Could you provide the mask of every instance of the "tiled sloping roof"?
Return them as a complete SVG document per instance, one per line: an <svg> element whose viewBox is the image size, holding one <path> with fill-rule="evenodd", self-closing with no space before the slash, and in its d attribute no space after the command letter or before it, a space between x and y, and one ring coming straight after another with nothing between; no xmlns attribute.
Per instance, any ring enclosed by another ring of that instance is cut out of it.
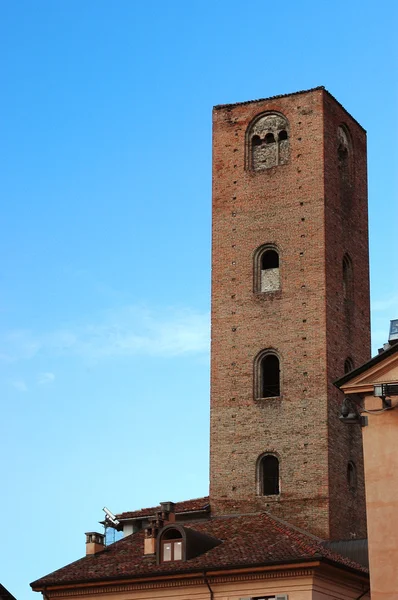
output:
<svg viewBox="0 0 398 600"><path fill-rule="evenodd" d="M322 546L321 541L271 517L268 513L258 514L222 517L214 517L208 520L200 521L191 524L191 528L222 541L222 543L201 555L183 562L178 561L157 565L155 556L144 556L144 531L137 532L109 546L103 551L95 555L87 556L32 583L33 589L40 589L47 585L101 581L118 579L183 573L217 569L258 566L273 564L294 563L309 560L327 559L338 566L346 567L366 573L366 569L354 562L333 552Z"/></svg>
<svg viewBox="0 0 398 600"><path fill-rule="evenodd" d="M209 507L209 496L198 498L180 502L175 503L175 509L177 513L188 512L192 511L205 510ZM121 513L116 515L118 520L152 516L161 509L160 504L159 506L141 509L139 510Z"/></svg>
<svg viewBox="0 0 398 600"><path fill-rule="evenodd" d="M14 596L1 584L0 585L0 600L16 600Z"/></svg>
<svg viewBox="0 0 398 600"><path fill-rule="evenodd" d="M398 352L398 343L392 345L386 350L384 350L367 361L358 367L347 373L343 376L334 382L334 385L339 388L346 383L381 362L395 353Z"/></svg>

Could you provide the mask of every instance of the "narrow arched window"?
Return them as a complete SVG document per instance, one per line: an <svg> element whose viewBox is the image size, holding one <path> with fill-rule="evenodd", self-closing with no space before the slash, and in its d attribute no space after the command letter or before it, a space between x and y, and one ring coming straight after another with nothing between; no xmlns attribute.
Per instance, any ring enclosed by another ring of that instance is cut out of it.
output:
<svg viewBox="0 0 398 600"><path fill-rule="evenodd" d="M279 132L278 136L278 140L280 141L284 141L288 139L287 131L285 130L283 130Z"/></svg>
<svg viewBox="0 0 398 600"><path fill-rule="evenodd" d="M278 113L265 113L256 117L249 127L246 134L247 152L247 168L253 171L260 171L280 165L286 164L289 160L289 142L288 137L289 124L286 118L282 115Z"/></svg>
<svg viewBox="0 0 398 600"><path fill-rule="evenodd" d="M271 454L266 454L260 458L258 465L258 490L260 495L270 496L271 495L279 495L280 491L279 472L279 461L277 457Z"/></svg>
<svg viewBox="0 0 398 600"><path fill-rule="evenodd" d="M255 292L272 292L277 291L280 287L279 256L278 251L273 247L267 246L263 246L257 250L254 256L254 277L255 281L254 288Z"/></svg>
<svg viewBox="0 0 398 600"><path fill-rule="evenodd" d="M279 267L279 255L275 250L271 249L270 250L266 250L262 253L261 258L261 267L262 271L264 271L276 268L277 270Z"/></svg>
<svg viewBox="0 0 398 600"><path fill-rule="evenodd" d="M345 254L343 258L342 268L343 282L343 296L345 300L351 300L353 296L353 272L352 263L351 259L348 254Z"/></svg>
<svg viewBox="0 0 398 600"><path fill-rule="evenodd" d="M351 205L353 186L353 173L352 150L352 145L349 131L345 125L341 125L337 131L337 159L340 184L340 194L342 206L343 209L349 209Z"/></svg>
<svg viewBox="0 0 398 600"><path fill-rule="evenodd" d="M349 461L347 465L347 482L348 486L351 491L355 491L357 487L357 475L356 466L354 462L353 461Z"/></svg>
<svg viewBox="0 0 398 600"><path fill-rule="evenodd" d="M258 135L254 135L252 139L252 146L257 146L261 145L261 140L259 136Z"/></svg>
<svg viewBox="0 0 398 600"><path fill-rule="evenodd" d="M160 547L161 549L161 562L165 562L182 560L183 556L183 542L181 534L178 530L170 529L162 536Z"/></svg>
<svg viewBox="0 0 398 600"><path fill-rule="evenodd" d="M271 352L265 352L259 359L257 367L258 372L257 375L257 398L265 398L280 397L280 365L278 356Z"/></svg>
<svg viewBox="0 0 398 600"><path fill-rule="evenodd" d="M344 363L344 372L345 374L350 372L354 369L354 365L353 360L349 357L347 357Z"/></svg>

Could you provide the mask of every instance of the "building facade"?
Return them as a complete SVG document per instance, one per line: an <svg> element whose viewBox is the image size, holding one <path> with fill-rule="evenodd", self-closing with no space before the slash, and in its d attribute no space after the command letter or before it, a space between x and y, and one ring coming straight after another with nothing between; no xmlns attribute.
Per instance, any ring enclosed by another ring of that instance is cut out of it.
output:
<svg viewBox="0 0 398 600"><path fill-rule="evenodd" d="M344 371L369 358L369 302L367 232L366 137L364 130L326 90L319 88L269 99L215 107L213 137L213 198L210 497L117 515L112 525L124 530L125 538L107 547L100 533L87 533L87 556L31 584L34 590L43 592L48 599L102 594L103 598L165 598L227 600L312 600L368 598L368 573L358 554L333 549L330 541L364 537L366 529L361 438L359 428L346 428L339 420L340 395L332 383ZM356 464L358 484L354 490L347 482L347 464Z"/></svg>
<svg viewBox="0 0 398 600"><path fill-rule="evenodd" d="M398 342L395 343L341 379L336 383L361 414L364 454L368 538L371 591L372 600L383 600L398 597L398 573L396 566L398 559L398 456L396 450L396 444L398 437ZM351 424L347 428L359 428L359 425ZM398 321L395 322L398 336Z"/></svg>
<svg viewBox="0 0 398 600"><path fill-rule="evenodd" d="M331 383L346 370L370 357L367 213L366 135L363 129L327 91L320 89L258 101L215 107L213 115L213 212L210 493L212 510L218 514L266 510L324 538L365 537L365 512L361 432L348 430L337 421L339 394ZM347 489L346 472L349 461L356 463L359 477L356 493ZM341 514L343 505L350 510Z"/></svg>

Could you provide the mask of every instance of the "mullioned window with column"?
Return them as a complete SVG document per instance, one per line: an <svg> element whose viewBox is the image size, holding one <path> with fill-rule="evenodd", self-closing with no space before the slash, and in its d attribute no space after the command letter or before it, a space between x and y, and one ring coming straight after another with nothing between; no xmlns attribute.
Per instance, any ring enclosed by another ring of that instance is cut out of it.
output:
<svg viewBox="0 0 398 600"><path fill-rule="evenodd" d="M247 169L253 171L262 171L274 167L285 164L289 162L290 149L289 144L289 124L286 118L280 113L265 113L258 116L250 125L247 132Z"/></svg>

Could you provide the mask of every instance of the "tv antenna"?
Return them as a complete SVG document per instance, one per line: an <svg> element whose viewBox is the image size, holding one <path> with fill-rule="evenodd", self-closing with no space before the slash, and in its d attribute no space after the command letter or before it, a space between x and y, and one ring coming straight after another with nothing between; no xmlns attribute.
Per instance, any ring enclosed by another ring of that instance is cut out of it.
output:
<svg viewBox="0 0 398 600"><path fill-rule="evenodd" d="M113 538L109 543L115 542L116 532L118 526L120 522L112 512L108 508L104 507L103 510L106 516L104 521L105 541L108 546L108 538L109 538L108 534L109 528L112 528Z"/></svg>

